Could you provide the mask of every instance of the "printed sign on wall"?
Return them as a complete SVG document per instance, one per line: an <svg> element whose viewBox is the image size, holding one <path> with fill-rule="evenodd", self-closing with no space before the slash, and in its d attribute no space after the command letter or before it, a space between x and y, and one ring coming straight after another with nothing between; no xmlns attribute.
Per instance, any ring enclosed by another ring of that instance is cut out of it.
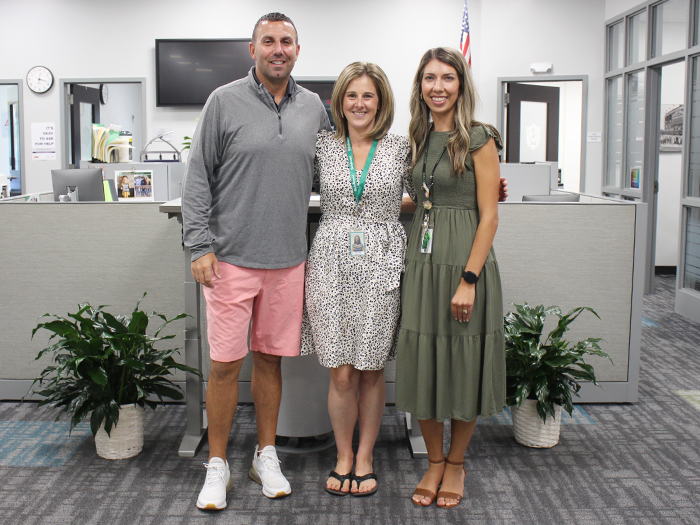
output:
<svg viewBox="0 0 700 525"><path fill-rule="evenodd" d="M56 160L55 129L55 123L50 122L44 123L31 123L32 153L32 160Z"/></svg>

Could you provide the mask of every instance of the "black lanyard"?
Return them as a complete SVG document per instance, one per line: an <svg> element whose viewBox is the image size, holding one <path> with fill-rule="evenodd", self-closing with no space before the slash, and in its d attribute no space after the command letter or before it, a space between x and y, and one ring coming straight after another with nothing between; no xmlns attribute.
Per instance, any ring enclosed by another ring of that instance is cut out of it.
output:
<svg viewBox="0 0 700 525"><path fill-rule="evenodd" d="M434 174L437 167L447 147L447 142L441 152L430 174L430 183L428 186L426 183L426 172L427 160L429 145L429 136L426 142L422 174L423 189L425 194L425 200L423 205L426 210L430 210L432 207L432 203L430 199L430 191L432 188L434 180Z"/></svg>

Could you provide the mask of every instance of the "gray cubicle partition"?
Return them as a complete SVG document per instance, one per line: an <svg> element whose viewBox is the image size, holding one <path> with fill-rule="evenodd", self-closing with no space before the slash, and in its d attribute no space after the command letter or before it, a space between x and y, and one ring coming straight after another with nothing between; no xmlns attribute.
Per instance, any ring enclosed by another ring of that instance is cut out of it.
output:
<svg viewBox="0 0 700 525"><path fill-rule="evenodd" d="M6 272L0 304L0 399L20 399L47 361L34 362L34 357L47 341L40 333L32 342L30 336L39 316L47 312L65 314L82 301L111 305L112 310L129 312L144 291L149 293L142 307L171 316L185 311L183 284L186 270L181 240L181 224L159 211L159 203L0 203L0 224L21 226L0 228L0 265ZM581 203L503 203L499 208L500 221L495 245L504 287L504 311L508 311L510 302L555 305L565 309L589 305L601 315L601 320L585 314L571 327L570 338L601 337L605 340L603 347L613 358L614 364L598 359L592 360L603 389L583 385L581 402L630 402L637 401L643 284L646 204L583 196ZM241 402L250 402L250 365L247 361L241 373ZM386 368L387 402L393 403L395 370L393 362ZM203 376L208 377L208 346L204 335L201 339ZM206 314L201 300L198 314L206 335ZM183 334L173 342L184 347ZM169 203L175 211L180 203ZM184 375L176 378L184 383Z"/></svg>
<svg viewBox="0 0 700 525"><path fill-rule="evenodd" d="M558 189L557 176L557 162L539 162L537 163L520 164L514 163L504 163L500 164L500 174L507 179L508 183L509 201L514 202L521 202L524 195L548 195L550 191Z"/></svg>
<svg viewBox="0 0 700 525"><path fill-rule="evenodd" d="M583 385L580 402L637 402L640 351L647 208L645 204L629 203L583 195L580 203L538 203L504 204L499 207L499 228L494 244L502 276L505 312L511 308L510 303L557 305L565 311L580 306L590 306L600 315L601 320L590 314L581 315L572 326L566 337L574 341L590 337L603 337L602 347L612 357L613 363L601 358L591 358L588 362L595 366L601 389L588 384Z"/></svg>
<svg viewBox="0 0 700 525"><path fill-rule="evenodd" d="M110 305L109 312L130 313L143 292L149 293L142 303L143 308L172 316L183 312L181 227L158 212L159 203L102 203L0 202L0 223L7 226L0 229L0 267L4 269L0 306L0 399L19 399L26 393L31 381L48 363L47 359L33 360L38 351L46 346L49 334L40 332L31 340L31 331L40 316L47 313L64 315L77 309L80 302ZM183 339L181 334L174 343L182 347Z"/></svg>

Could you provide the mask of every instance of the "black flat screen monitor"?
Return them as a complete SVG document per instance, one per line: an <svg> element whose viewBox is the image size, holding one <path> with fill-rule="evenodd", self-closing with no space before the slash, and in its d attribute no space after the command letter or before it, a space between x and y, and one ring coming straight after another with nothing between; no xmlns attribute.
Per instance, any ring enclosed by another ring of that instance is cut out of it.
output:
<svg viewBox="0 0 700 525"><path fill-rule="evenodd" d="M83 202L105 201L102 173L102 169L89 168L87 169L67 169L51 170L54 196L54 201L59 202L59 195L65 195L78 189L78 201Z"/></svg>
<svg viewBox="0 0 700 525"><path fill-rule="evenodd" d="M157 39L155 43L157 106L203 105L213 90L221 86L246 76L254 63L249 51L250 39Z"/></svg>

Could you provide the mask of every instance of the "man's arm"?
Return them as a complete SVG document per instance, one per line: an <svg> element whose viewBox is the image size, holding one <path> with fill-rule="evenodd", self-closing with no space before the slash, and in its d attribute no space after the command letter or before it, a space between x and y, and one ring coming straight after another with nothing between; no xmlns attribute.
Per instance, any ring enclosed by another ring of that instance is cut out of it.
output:
<svg viewBox="0 0 700 525"><path fill-rule="evenodd" d="M215 169L219 165L221 156L219 106L215 92L210 97L202 112L192 141L182 197L183 231L184 244L190 249L192 256L192 274L196 281L213 288L213 275L219 276L218 262L214 253L209 227L209 217L211 212L212 196L211 183Z"/></svg>

